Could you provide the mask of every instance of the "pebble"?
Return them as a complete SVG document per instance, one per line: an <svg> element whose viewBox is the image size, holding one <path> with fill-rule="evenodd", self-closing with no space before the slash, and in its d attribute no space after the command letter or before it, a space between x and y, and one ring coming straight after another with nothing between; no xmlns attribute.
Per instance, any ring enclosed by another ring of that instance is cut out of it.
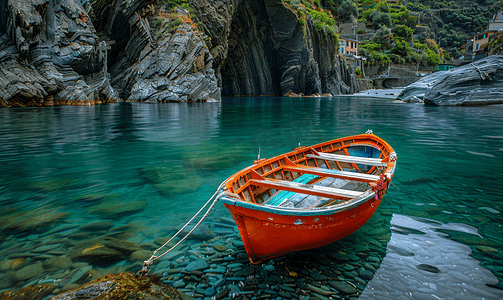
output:
<svg viewBox="0 0 503 300"><path fill-rule="evenodd" d="M28 265L14 272L13 277L16 281L19 281L26 280L39 275L43 273L44 269L43 264L39 263L35 264Z"/></svg>
<svg viewBox="0 0 503 300"><path fill-rule="evenodd" d="M208 297L212 297L215 293L215 289L212 287L207 288L204 292L204 295Z"/></svg>
<svg viewBox="0 0 503 300"><path fill-rule="evenodd" d="M328 284L340 292L346 294L353 294L357 292L357 291L354 287L350 285L345 282L337 281L329 281Z"/></svg>
<svg viewBox="0 0 503 300"><path fill-rule="evenodd" d="M333 294L333 292L328 289L326 289L322 287L321 288L319 287L313 286L315 285L307 284L308 288L316 293L326 296L329 296Z"/></svg>
<svg viewBox="0 0 503 300"><path fill-rule="evenodd" d="M221 252L223 252L229 248L224 245L216 244L212 246L214 247L213 248L218 251Z"/></svg>
<svg viewBox="0 0 503 300"><path fill-rule="evenodd" d="M61 245L54 244L52 245L46 245L38 247L37 248L32 250L32 252L37 253L44 253L57 248L61 246Z"/></svg>
<svg viewBox="0 0 503 300"><path fill-rule="evenodd" d="M70 281L70 283L75 283L81 279L85 274L91 270L92 270L92 266L87 266L78 270L73 276Z"/></svg>

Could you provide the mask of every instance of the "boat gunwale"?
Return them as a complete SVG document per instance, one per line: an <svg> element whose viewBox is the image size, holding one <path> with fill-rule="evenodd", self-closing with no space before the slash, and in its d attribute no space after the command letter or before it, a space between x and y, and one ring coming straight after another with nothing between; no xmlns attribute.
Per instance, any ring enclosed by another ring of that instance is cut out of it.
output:
<svg viewBox="0 0 503 300"><path fill-rule="evenodd" d="M221 197L220 201L228 205L232 205L254 210L272 213L279 215L311 216L330 215L355 208L366 202L375 198L375 192L369 190L360 196L339 204L323 207L306 209L304 208L296 208L276 206L271 206L258 204L240 200L229 197Z"/></svg>
<svg viewBox="0 0 503 300"><path fill-rule="evenodd" d="M377 147L383 154L385 159L391 155L394 151L392 147L385 141L379 137L371 133L372 134L362 134L340 138L310 146L300 147L286 153L278 155L268 159L264 159L239 171L231 176L226 181L226 188L232 187L231 192L233 189L232 184L237 182L240 186L238 189L240 194L250 187L249 179L246 175L265 167L276 162L279 166L269 169L266 176L275 172L274 170L282 167L281 160L286 159L293 155L303 154L305 158L297 160L305 161L309 158L305 157L305 152L317 148L322 148L331 145L331 153L351 146L362 145ZM350 198L342 203L323 207L299 208L272 206L265 205L245 200L241 196L239 200L229 197L224 197L220 198L221 202L228 205L234 205L250 209L285 215L292 214L301 216L328 215L347 210L358 206L375 197L376 193L368 188L363 194L354 198ZM396 166L396 161L388 161L388 164L382 173L388 177L392 177ZM248 178L244 184L238 182L243 177ZM335 143L342 143L338 148L332 148ZM344 144L348 141L353 141L349 144ZM367 142L372 141L376 145ZM384 149L388 152L387 157ZM359 143L358 140L364 140Z"/></svg>

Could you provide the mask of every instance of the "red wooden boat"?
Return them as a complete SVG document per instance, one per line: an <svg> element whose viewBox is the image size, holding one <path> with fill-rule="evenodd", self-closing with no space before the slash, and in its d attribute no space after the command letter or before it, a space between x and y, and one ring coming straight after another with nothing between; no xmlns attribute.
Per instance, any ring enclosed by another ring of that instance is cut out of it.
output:
<svg viewBox="0 0 503 300"><path fill-rule="evenodd" d="M231 176L226 182L224 190L235 195L221 197L220 201L229 209L238 227L250 261L256 264L292 252L319 247L333 242L345 237L359 229L372 215L380 203L392 179L396 164L396 154L388 143L370 131L365 134L342 138L308 147L300 147L291 152L268 159L263 159Z"/></svg>

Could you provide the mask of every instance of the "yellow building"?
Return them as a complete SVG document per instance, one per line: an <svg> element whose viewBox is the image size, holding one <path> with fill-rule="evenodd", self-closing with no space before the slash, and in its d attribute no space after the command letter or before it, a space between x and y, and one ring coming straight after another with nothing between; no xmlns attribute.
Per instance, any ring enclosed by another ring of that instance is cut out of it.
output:
<svg viewBox="0 0 503 300"><path fill-rule="evenodd" d="M473 39L473 51L476 52L480 50L482 46L488 43L491 38L495 37L496 34L497 36L498 31L496 30L491 30L476 34ZM477 53L473 53L474 55Z"/></svg>

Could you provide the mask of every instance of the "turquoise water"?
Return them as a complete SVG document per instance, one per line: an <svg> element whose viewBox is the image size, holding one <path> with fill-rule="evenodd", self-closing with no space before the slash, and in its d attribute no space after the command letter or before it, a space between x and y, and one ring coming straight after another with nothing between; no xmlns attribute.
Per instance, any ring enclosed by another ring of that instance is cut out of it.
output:
<svg viewBox="0 0 503 300"><path fill-rule="evenodd" d="M100 220L113 223L113 228L134 223L142 237L122 236L138 243L167 235L165 230L183 222L209 198L221 182L234 173L254 162L260 148L262 158L268 158L291 150L299 145L309 145L345 136L364 133L369 129L387 141L398 154L398 164L393 183L377 213L369 222L373 224L384 224L388 237L404 231L406 226L392 223L400 216L429 223L436 222L436 229L445 240L454 241L467 247L464 251L498 279L503 281L503 117L503 106L469 107L429 107L413 104L401 104L392 100L350 97L318 98L226 98L220 103L156 104L122 104L87 107L0 109L0 201L3 212L0 218L0 258L7 262L0 266L0 289L19 287L51 277L47 268L37 277L26 278L19 274L14 276L13 260L20 259L23 267L37 262L41 263L55 255L65 255L78 240L55 234L65 225L82 239L92 238L93 234L75 230L86 224ZM61 239L61 247L41 248L51 240ZM228 216L223 206L217 206L215 214ZM101 273L112 272L111 266L101 268Z"/></svg>

